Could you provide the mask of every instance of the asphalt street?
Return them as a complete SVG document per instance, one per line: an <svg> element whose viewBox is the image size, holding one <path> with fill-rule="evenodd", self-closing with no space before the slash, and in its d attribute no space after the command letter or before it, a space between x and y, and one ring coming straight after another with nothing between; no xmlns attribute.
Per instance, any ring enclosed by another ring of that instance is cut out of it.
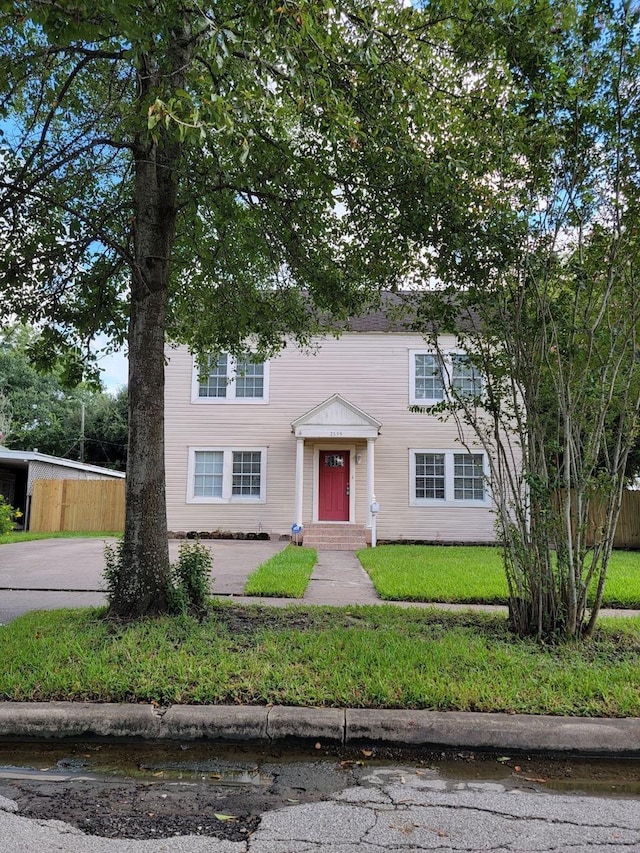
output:
<svg viewBox="0 0 640 853"><path fill-rule="evenodd" d="M410 850L509 853L584 853L640 850L640 800L628 798L616 799L547 793L483 782L447 782L440 779L389 769L385 776L378 773L370 786L349 788L328 797L322 802L293 805L263 814L258 829L245 840L231 841L199 836L187 836L139 841L89 836L63 822L28 819L19 815L13 801L0 797L0 853L344 853L379 853Z"/></svg>

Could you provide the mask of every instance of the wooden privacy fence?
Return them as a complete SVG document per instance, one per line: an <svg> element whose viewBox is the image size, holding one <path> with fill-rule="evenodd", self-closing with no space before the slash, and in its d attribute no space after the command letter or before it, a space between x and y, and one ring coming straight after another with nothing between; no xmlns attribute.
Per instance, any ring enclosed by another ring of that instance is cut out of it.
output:
<svg viewBox="0 0 640 853"><path fill-rule="evenodd" d="M614 540L614 547L623 548L640 548L640 491L624 491L622 503Z"/></svg>
<svg viewBox="0 0 640 853"><path fill-rule="evenodd" d="M125 485L124 479L83 480L46 480L34 480L30 513L29 530L40 532L65 531L122 531L124 527Z"/></svg>
<svg viewBox="0 0 640 853"><path fill-rule="evenodd" d="M624 490L622 498L622 502L614 539L614 548L640 549L640 491ZM603 506L596 500L592 499L589 510L587 534L587 543L592 544L594 533L603 522L604 512ZM564 499L564 493L560 492L558 496L560 500Z"/></svg>

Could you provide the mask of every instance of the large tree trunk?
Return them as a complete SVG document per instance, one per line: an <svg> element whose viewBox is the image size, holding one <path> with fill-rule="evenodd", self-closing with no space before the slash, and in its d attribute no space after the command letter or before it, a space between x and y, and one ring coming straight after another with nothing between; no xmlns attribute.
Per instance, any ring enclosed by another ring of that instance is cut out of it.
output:
<svg viewBox="0 0 640 853"><path fill-rule="evenodd" d="M112 600L111 611L114 616L130 618L167 612L170 577L167 537L165 491L164 440L164 323L166 290L162 289L132 301L129 341L129 429L125 529L122 565L117 592Z"/></svg>
<svg viewBox="0 0 640 853"><path fill-rule="evenodd" d="M166 518L164 443L164 340L168 275L168 259L175 226L175 188L167 177L173 170L156 145L136 153L135 244L136 263L132 279L129 336L129 427L124 546L117 588L111 602L111 614L120 618L132 618L166 612L169 606L170 573Z"/></svg>
<svg viewBox="0 0 640 853"><path fill-rule="evenodd" d="M110 615L119 618L134 618L165 613L170 609L171 575L168 552L166 513L164 444L164 342L170 258L174 242L177 211L177 165L181 156L181 145L171 129L160 126L155 137L143 131L137 136L134 147L135 186L133 231L134 257L131 286L129 340L129 430L124 541L116 590L112 591ZM173 70L170 83L177 88L183 86L190 48L187 29L176 33L168 50ZM139 97L142 107L152 99L163 79L151 57L147 57L139 74Z"/></svg>

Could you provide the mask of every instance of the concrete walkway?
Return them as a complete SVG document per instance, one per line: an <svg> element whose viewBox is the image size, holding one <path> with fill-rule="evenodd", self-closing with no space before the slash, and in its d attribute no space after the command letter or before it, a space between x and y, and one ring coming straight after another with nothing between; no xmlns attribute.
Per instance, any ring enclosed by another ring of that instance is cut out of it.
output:
<svg viewBox="0 0 640 853"><path fill-rule="evenodd" d="M346 551L318 551L318 559L304 597L304 603L326 605L363 604L379 604L380 600L368 575L362 567L354 552Z"/></svg>

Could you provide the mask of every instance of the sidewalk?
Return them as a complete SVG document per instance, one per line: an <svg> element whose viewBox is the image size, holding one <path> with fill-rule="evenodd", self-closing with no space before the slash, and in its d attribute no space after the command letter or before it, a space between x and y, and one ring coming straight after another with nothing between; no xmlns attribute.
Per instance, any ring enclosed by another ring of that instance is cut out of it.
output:
<svg viewBox="0 0 640 853"><path fill-rule="evenodd" d="M106 603L102 581L104 541L98 539L56 539L4 545L0 549L0 625L30 610L101 606ZM369 577L352 551L318 551L318 559L304 597L300 599L244 596L243 592L248 575L261 563L285 547L288 543L277 541L246 541L204 540L214 556L214 575L213 595L236 603L283 607L298 605L346 606L351 605L380 605L463 611L467 610L507 614L507 607L498 605L431 603L381 600L378 596ZM600 615L624 617L640 616L640 611L603 609ZM180 543L176 540L169 540L170 559L176 560Z"/></svg>
<svg viewBox="0 0 640 853"><path fill-rule="evenodd" d="M508 607L501 605L477 604L457 604L437 602L422 602L383 600L378 595L368 575L362 567L354 552L346 551L319 551L316 565L304 596L300 599L269 597L250 597L239 594L229 595L230 599L239 604L261 604L267 606L285 607L295 605L316 605L337 606L360 605L383 605L407 608L438 609L450 611L472 611L489 613L508 614ZM601 609L601 616L640 617L640 610ZM227 597L220 593L214 587L214 594L221 598Z"/></svg>

